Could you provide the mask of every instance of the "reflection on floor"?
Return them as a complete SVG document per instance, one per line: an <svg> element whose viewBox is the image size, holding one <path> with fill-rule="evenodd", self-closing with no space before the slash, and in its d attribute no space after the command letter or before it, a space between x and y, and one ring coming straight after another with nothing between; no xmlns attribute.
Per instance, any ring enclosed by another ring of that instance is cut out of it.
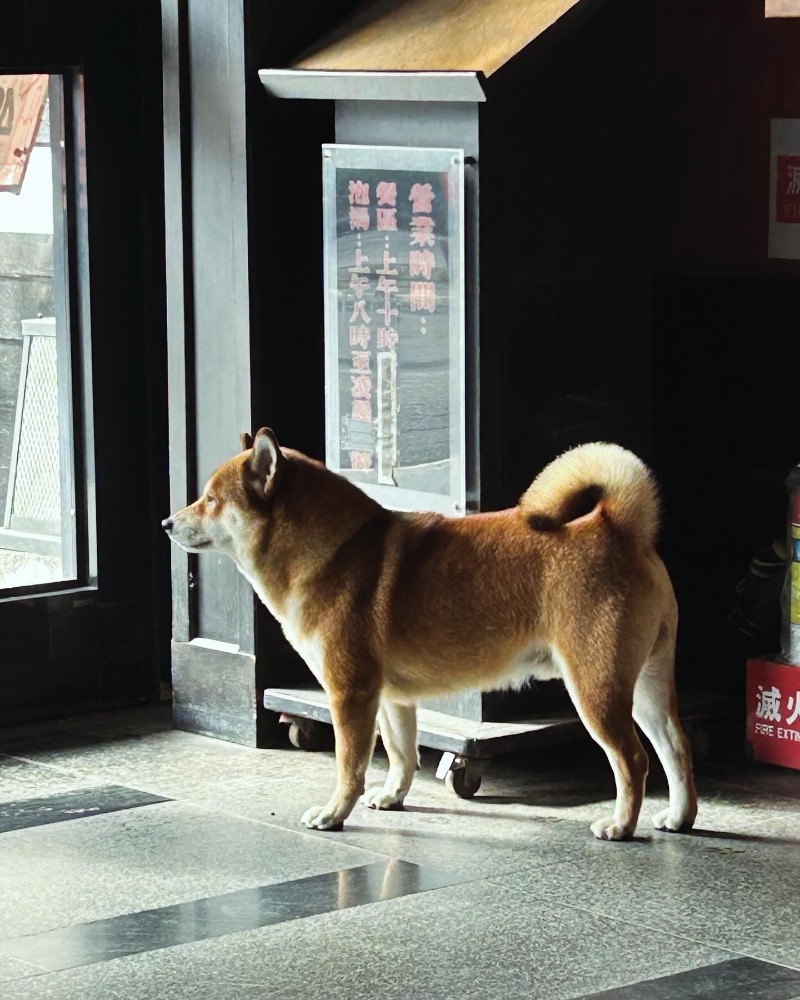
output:
<svg viewBox="0 0 800 1000"><path fill-rule="evenodd" d="M698 767L702 809L693 836L668 835L648 830L647 819L664 802L664 784L656 769L636 840L622 845L596 842L587 823L608 811L614 784L604 756L589 743L495 759L475 800L459 801L434 777L437 756L427 753L405 811L380 814L359 808L340 834L311 833L297 826L305 807L325 800L333 782L333 754L282 750L256 751L172 730L168 710L157 707L0 730L0 998L203 1000L413 998L418 1000L606 997L610 1000L682 1000L686 998L793 1000L800 997L800 774L721 760ZM369 780L378 783L387 765L379 752Z"/></svg>

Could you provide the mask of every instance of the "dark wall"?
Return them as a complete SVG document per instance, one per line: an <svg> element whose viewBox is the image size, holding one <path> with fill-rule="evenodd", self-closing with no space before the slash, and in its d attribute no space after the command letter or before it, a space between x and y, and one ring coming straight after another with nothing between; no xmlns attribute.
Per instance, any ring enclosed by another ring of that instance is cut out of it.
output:
<svg viewBox="0 0 800 1000"><path fill-rule="evenodd" d="M159 536L158 521L168 510L163 266L163 197L161 128L160 17L158 0L76 0L68 5L50 0L34 0L18 7L14 18L6 19L0 43L0 63L15 69L81 66L85 72L87 193L88 199L98 558L98 591L0 603L0 722L145 700L157 696L160 677L168 677L169 599L168 549Z"/></svg>
<svg viewBox="0 0 800 1000"><path fill-rule="evenodd" d="M655 286L656 350L655 358L657 467L664 496L663 552L673 576L681 608L680 655L685 675L695 680L709 678L743 696L740 685L745 653L777 651L778 591L772 590L773 613L767 616L768 628L751 644L726 622L736 603L735 587L745 575L752 555L784 534L787 503L784 477L800 456L793 373L798 370L797 325L800 314L800 282L754 275L682 275L660 275Z"/></svg>
<svg viewBox="0 0 800 1000"><path fill-rule="evenodd" d="M253 0L247 5L247 81L251 240L251 312L253 331L253 394L256 422L271 424L282 442L323 459L324 455L324 329L323 325L321 143L334 141L334 102L270 99L259 80L258 69L289 66L300 53L324 35L358 5L358 0L344 0L334 5L307 0L289 5Z"/></svg>
<svg viewBox="0 0 800 1000"><path fill-rule="evenodd" d="M727 620L737 603L736 584L745 576L752 554L781 534L786 507L784 476L800 456L794 385L800 361L800 270L797 262L768 260L770 118L800 116L800 21L763 19L763 5L745 0L715 0L699 5L688 0L658 0L655 55L654 146L654 375L655 461L665 495L664 553L673 575L681 608L679 663L687 683L714 685L742 700L744 659L747 651L774 652L777 646L778 599L773 589L771 623L750 642Z"/></svg>
<svg viewBox="0 0 800 1000"><path fill-rule="evenodd" d="M538 40L487 81L488 102L481 106L480 163L481 319L483 351L499 350L495 392L501 397L498 446L502 452L501 492L490 500L493 504L513 504L539 469L566 448L585 441L614 440L649 458L651 447L651 289L649 147L651 41L648 4L635 0L617 0L592 6L583 18L567 18L559 30Z"/></svg>
<svg viewBox="0 0 800 1000"><path fill-rule="evenodd" d="M653 191L657 262L660 270L800 274L796 262L771 261L766 257L769 210L769 150L771 117L800 117L800 74L796 63L800 45L800 19L765 19L763 3L751 0L656 0Z"/></svg>

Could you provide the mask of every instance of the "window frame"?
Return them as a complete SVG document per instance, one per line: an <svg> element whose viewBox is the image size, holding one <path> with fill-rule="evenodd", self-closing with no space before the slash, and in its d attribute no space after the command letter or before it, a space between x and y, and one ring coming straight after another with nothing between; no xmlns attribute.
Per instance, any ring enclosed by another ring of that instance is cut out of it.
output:
<svg viewBox="0 0 800 1000"><path fill-rule="evenodd" d="M63 580L0 589L0 603L85 591L94 591L98 588L94 444L94 423L92 401L92 378L88 206L83 195L86 189L85 93L83 72L79 66L0 66L0 74L46 74L60 78L60 106L56 111L63 131L61 165L63 210L61 223L54 223L54 241L58 237L62 243L63 273L59 275L55 260L53 280L61 282L62 288L53 293L63 299L63 315L67 325L67 341L69 345L70 379L65 392L58 391L60 417L69 416L72 426L72 499L75 511L74 572ZM60 141L55 128L51 94L51 148Z"/></svg>

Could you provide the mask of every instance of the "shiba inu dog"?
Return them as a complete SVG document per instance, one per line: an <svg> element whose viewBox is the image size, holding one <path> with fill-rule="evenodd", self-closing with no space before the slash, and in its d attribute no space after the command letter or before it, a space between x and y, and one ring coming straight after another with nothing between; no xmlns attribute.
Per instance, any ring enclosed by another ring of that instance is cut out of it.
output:
<svg viewBox="0 0 800 1000"><path fill-rule="evenodd" d="M360 799L374 809L399 808L409 791L417 764L416 704L419 699L465 688L492 689L530 679L561 677L583 723L607 754L616 780L615 811L590 825L598 839L621 840L635 833L649 764L634 722L643 730L663 764L669 784L669 806L653 817L656 828L674 831L691 828L697 812L690 748L678 718L674 674L677 607L669 576L655 549L659 513L656 487L647 468L636 456L614 444L584 444L564 454L543 470L513 509L455 519L427 513L397 513L383 508L352 483L297 451L280 447L272 431L263 427L254 438L242 434L242 452L215 470L198 500L161 523L171 539L191 553L212 550L230 555L329 695L336 742L337 784L328 804L310 807L301 818L307 828L338 829ZM365 791L365 776L373 750L376 718L390 763L385 785Z"/></svg>

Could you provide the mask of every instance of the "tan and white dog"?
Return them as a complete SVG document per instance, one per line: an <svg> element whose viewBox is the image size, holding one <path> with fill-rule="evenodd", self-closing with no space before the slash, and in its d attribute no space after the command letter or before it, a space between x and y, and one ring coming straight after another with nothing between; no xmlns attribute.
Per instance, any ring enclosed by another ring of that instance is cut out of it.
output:
<svg viewBox="0 0 800 1000"><path fill-rule="evenodd" d="M649 762L633 721L645 732L664 766L669 786L669 806L654 817L655 827L674 831L691 828L697 809L690 749L677 714L674 669L677 606L668 574L655 549L659 500L650 472L636 456L614 444L587 444L565 453L542 471L514 509L459 518L387 511L347 480L297 451L280 448L272 431L263 427L253 439L242 434L243 451L216 470L197 501L161 523L173 541L192 552L212 550L230 555L329 695L336 742L337 785L327 805L309 808L301 820L307 827L328 830L340 827L359 799L375 809L398 808L408 794L417 764L416 702L462 688L492 689L534 678L561 676L585 726L607 754L616 779L615 815L594 821L591 830L600 839L621 840L635 833ZM363 792L373 748L376 717L390 764L385 785Z"/></svg>

